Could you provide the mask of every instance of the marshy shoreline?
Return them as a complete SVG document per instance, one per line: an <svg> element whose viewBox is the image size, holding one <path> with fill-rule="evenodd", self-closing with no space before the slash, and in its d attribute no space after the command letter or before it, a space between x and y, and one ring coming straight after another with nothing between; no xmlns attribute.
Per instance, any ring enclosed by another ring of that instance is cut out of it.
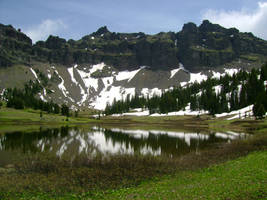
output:
<svg viewBox="0 0 267 200"><path fill-rule="evenodd" d="M225 165L230 162L238 163L240 159L252 158L266 155L267 148L267 139L266 128L267 120L255 120L251 119L241 120L237 119L233 120L225 120L218 118L214 118L207 115L197 116L133 117L102 117L98 120L83 116L78 118L72 118L71 116L67 122L64 117L48 114L44 114L43 119L41 121L38 113L31 110L25 111L20 111L14 118L9 117L16 111L8 110L11 114L7 114L6 110L0 109L0 132L11 133L18 130L26 132L25 133L47 128L64 126L73 127L77 126L81 127L96 126L100 126L104 128L110 128L114 127L133 130L149 130L153 129L171 131L187 131L194 130L195 132L232 131L250 133L251 137L241 140L236 140L229 143L218 143L209 148L204 148L197 152L193 152L174 158L172 157L135 154L129 155L112 155L107 158L99 154L93 158L90 158L86 155L79 156L72 160L57 157L57 156L40 152L32 155L27 153L12 165L6 166L0 168L0 199L86 199L90 198L95 199L134 199L138 197L146 200L146 196L139 196L133 193L141 190L145 195L149 195L145 184L160 184L165 181L174 181L174 177L179 179L180 174L185 174L190 177L202 170L211 169ZM266 193L262 192L266 184L263 180L254 191L258 191L255 198L266 197ZM183 196L183 190L164 194L160 188L159 193L162 193L162 198L166 198L173 193L186 199L194 198L191 196ZM244 191L239 191L232 196L232 199L238 199L239 195L244 196ZM259 172L266 171L266 165L260 165ZM224 191L223 187L217 188L220 192ZM181 185L187 186L186 179ZM220 198L228 198L227 193ZM229 178L223 181L231 183ZM243 199L254 199L250 196ZM253 173L249 179L254 179ZM213 192L214 197L219 194ZM205 175L207 172L200 172ZM207 178L201 181L207 181Z"/></svg>

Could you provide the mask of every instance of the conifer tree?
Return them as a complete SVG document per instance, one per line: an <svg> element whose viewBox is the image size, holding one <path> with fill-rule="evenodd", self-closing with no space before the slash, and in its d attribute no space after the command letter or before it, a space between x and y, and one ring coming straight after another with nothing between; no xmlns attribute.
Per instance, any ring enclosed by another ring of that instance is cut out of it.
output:
<svg viewBox="0 0 267 200"><path fill-rule="evenodd" d="M228 102L226 96L226 94L223 90L220 95L221 97L220 102L221 112L228 112L229 111L228 106Z"/></svg>
<svg viewBox="0 0 267 200"><path fill-rule="evenodd" d="M54 106L54 112L55 114L59 114L60 110L60 109L59 105L55 103Z"/></svg>
<svg viewBox="0 0 267 200"><path fill-rule="evenodd" d="M247 93L247 88L246 84L242 84L240 93L239 104L241 108L248 106Z"/></svg>
<svg viewBox="0 0 267 200"><path fill-rule="evenodd" d="M265 63L261 68L261 73L260 74L261 76L260 77L262 81L263 81L267 80L267 63Z"/></svg>
<svg viewBox="0 0 267 200"><path fill-rule="evenodd" d="M197 110L198 106L197 105L197 98L195 93L191 98L190 101L190 110L194 111Z"/></svg>
<svg viewBox="0 0 267 200"><path fill-rule="evenodd" d="M257 101L253 107L253 112L254 116L258 119L260 119L264 118L264 116L266 112L265 108L264 108L263 104L262 104L258 102Z"/></svg>
<svg viewBox="0 0 267 200"><path fill-rule="evenodd" d="M69 107L65 104L64 103L61 107L61 113L64 117L65 116L69 117L69 113L70 115L69 111Z"/></svg>

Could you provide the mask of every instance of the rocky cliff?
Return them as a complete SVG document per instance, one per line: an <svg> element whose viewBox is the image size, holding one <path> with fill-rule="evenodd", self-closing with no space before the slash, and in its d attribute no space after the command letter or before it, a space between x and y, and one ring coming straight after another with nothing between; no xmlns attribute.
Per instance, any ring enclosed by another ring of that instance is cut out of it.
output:
<svg viewBox="0 0 267 200"><path fill-rule="evenodd" d="M180 32L159 33L155 35L147 35L143 33L118 33L110 32L106 27L102 27L95 32L76 41L63 39L56 36L49 36L46 41L40 41L35 44L25 34L9 25L0 25L0 95L6 88L21 87L30 80L40 83L44 89L37 95L46 102L52 100L60 104L64 103L76 107L104 109L107 103L112 103L114 99L124 99L128 96L140 95L147 96L159 95L172 87L181 86L198 81L205 80L209 76L219 77L228 73L232 74L242 68L260 67L267 57L267 42L254 36L250 33L240 33L236 28L227 29L204 20L200 27L192 23L185 24Z"/></svg>
<svg viewBox="0 0 267 200"><path fill-rule="evenodd" d="M16 30L11 26L0 25L0 67L9 66L17 63L29 65L34 61L53 63L69 66L76 64L97 64L103 62L114 67L119 70L127 70L136 69L141 66L149 66L153 69L167 70L176 68L181 62L189 70L196 70L200 68L212 67L212 68L220 66L238 59L243 59L249 62L254 62L261 61L267 54L267 42L254 36L250 33L240 33L236 28L227 29L206 20L199 26L192 23L185 24L180 32L176 32L159 33L155 35L147 35L143 33L120 33L110 32L106 27L102 27L95 32L76 41L63 39L56 36L49 36L46 41L40 41L33 45L30 38L21 32Z"/></svg>

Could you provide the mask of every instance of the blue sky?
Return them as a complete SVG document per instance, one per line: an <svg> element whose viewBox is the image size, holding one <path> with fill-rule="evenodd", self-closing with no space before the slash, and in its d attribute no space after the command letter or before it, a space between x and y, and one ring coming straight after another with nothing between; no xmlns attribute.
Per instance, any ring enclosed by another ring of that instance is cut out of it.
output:
<svg viewBox="0 0 267 200"><path fill-rule="evenodd" d="M167 0L163 1L157 0L81 0L0 0L0 23L13 25L16 28L20 28L35 41L40 40L45 40L51 34L59 36L68 39L78 39L97 30L100 27L106 25L110 31L119 32L144 32L150 34L154 34L163 31L180 31L184 23L193 22L199 25L203 19L209 19L211 22L218 23L226 27L236 27L242 31L253 32L256 36L267 39L267 0L260 1L250 0L199 0Z"/></svg>

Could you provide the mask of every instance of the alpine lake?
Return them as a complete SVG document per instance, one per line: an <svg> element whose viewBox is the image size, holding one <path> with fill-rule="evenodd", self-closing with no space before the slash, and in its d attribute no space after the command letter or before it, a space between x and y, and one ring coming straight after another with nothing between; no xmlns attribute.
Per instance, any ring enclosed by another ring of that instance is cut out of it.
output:
<svg viewBox="0 0 267 200"><path fill-rule="evenodd" d="M222 132L214 132L209 129L198 131L188 129L169 129L160 125L150 129L142 126L103 126L99 125L79 125L56 127L41 127L31 131L21 131L0 133L0 195L4 198L22 198L27 199L34 196L42 197L44 195L43 199L55 199L59 197L64 199L64 195L74 194L86 199L89 197L95 199L99 194L104 195L108 191L136 186L145 181L165 176L174 175L179 171L200 169L247 154L247 147L242 141L252 138L250 134L230 131ZM102 199L101 195L98 199Z"/></svg>
<svg viewBox="0 0 267 200"><path fill-rule="evenodd" d="M234 140L241 140L250 136L244 133L238 133L230 131L221 133L217 132L206 132L182 131L178 132L174 131L154 130L142 130L137 129L133 130L118 128L103 128L98 126L86 127L70 127L64 126L59 128L42 128L38 131L30 132L21 132L5 133L0 135L0 167L12 166L16 164L18 160L22 160L26 156L35 156L47 154L51 156L71 162L82 155L90 160L96 157L108 158L112 156L138 155L145 156L175 158L180 157L189 153L197 154L202 150L212 148L221 144L230 143Z"/></svg>

